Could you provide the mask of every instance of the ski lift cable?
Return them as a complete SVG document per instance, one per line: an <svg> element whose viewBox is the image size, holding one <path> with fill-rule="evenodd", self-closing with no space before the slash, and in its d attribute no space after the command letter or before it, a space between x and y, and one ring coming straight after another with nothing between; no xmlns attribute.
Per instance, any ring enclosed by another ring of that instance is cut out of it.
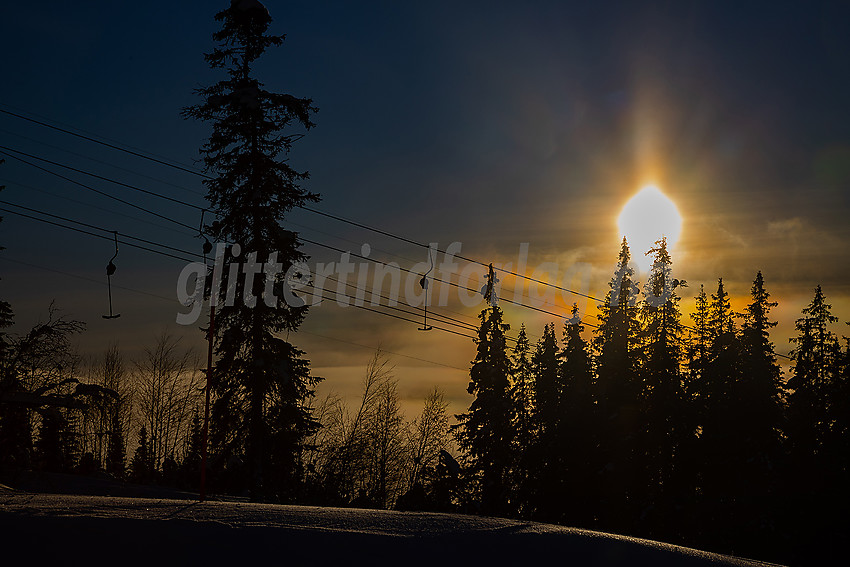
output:
<svg viewBox="0 0 850 567"><path fill-rule="evenodd" d="M22 209L26 211L50 217L67 223L76 224L88 228L111 234L115 232L103 227L57 215L0 199L0 203ZM184 254L199 256L203 255L181 249L123 233L117 232L123 238L128 238ZM73 230L77 229L21 213L10 209L0 208L2 210L23 216L30 219L45 222ZM473 325L436 312L435 315L472 329L477 328ZM309 243L326 247L330 246L310 240ZM340 280L328 276L329 281L339 284ZM463 288L456 283L448 282L455 286L472 292L471 288ZM80 232L103 238L107 237L91 233L87 231ZM383 294L377 294L383 299L390 301L392 299ZM355 287L352 282L344 282L347 287ZM366 258L372 262L388 265L377 260ZM364 293L372 293L371 289L365 289ZM410 273L414 273L404 268L399 268ZM129 246L133 243L125 243ZM444 281L433 278L437 281Z"/></svg>
<svg viewBox="0 0 850 567"><path fill-rule="evenodd" d="M0 108L0 112L25 120L120 151L195 175L210 179L215 178L202 172L177 165L115 144L107 143L89 136L85 136L67 129L62 128L12 112ZM428 248L428 245L365 224L304 205L301 205L301 209L366 230L417 246ZM508 274L545 286L586 298L601 304L606 300L541 280L509 270L499 270ZM458 254L453 255L458 259L487 267L486 263ZM177 200L146 190L141 190L158 196L200 209L201 207ZM694 330L691 326L682 324L683 329ZM599 326L588 322L583 323L595 327ZM444 250L437 248L436 251L445 254ZM525 306L530 308L540 310L531 306ZM167 219L176 222L172 219Z"/></svg>
<svg viewBox="0 0 850 567"><path fill-rule="evenodd" d="M448 321L451 321L457 325L472 330L477 330L477 326L437 312L432 312L432 316L440 317ZM376 296L387 301L397 301L397 298L394 299L383 294L375 291L374 288L370 289L368 287L362 288L364 295L369 294L371 298ZM341 283L347 287L354 288L355 292L360 289L356 284L346 281L344 282L329 276L325 279L338 284ZM420 309L422 308L410 306L415 309Z"/></svg>
<svg viewBox="0 0 850 567"><path fill-rule="evenodd" d="M48 169L37 165L24 159L4 151L0 150L0 154L10 157L37 169L55 176L99 194L132 207L191 230L195 230L192 226L133 203L92 187L83 183Z"/></svg>
<svg viewBox="0 0 850 567"><path fill-rule="evenodd" d="M54 221L33 216L22 212L0 207L0 211L2 211L22 217L80 233L102 239L112 241L113 237L95 233L87 230L65 225ZM159 255L168 257L186 262L192 262L193 260L144 246L128 242L123 242L124 245L148 251ZM98 230L109 232L108 229L98 228ZM193 254L189 252L183 252L187 254Z"/></svg>
<svg viewBox="0 0 850 567"><path fill-rule="evenodd" d="M438 323L451 325L460 329L470 331L478 331L478 326L448 316L437 312L432 311L431 315L438 318ZM419 316L419 313L404 310L396 306L381 303L373 306L395 309L414 316ZM355 284L348 282L343 282L328 276L325 280L337 283L342 283L348 287L355 288L355 294L358 288ZM377 296L388 301L393 301L393 298L388 297L384 294L376 293ZM344 297L357 300L357 297L346 293L340 293ZM361 290L366 294L371 294L374 292L368 288ZM507 335L506 339L516 342L517 338ZM329 293L336 293L330 290L323 289ZM409 306L413 309L421 309L421 308ZM338 299L338 297L333 298Z"/></svg>
<svg viewBox="0 0 850 567"><path fill-rule="evenodd" d="M299 236L299 240L311 244L334 251L341 253L349 252L351 256L385 266L389 266L389 264L373 259L368 258L350 251L346 251L339 248ZM506 298L500 298L500 300L511 304L540 312L561 319L565 318L562 314L558 314L541 308L519 302ZM433 281L453 286L461 290L473 293L479 293L479 290L463 286L450 280L444 280L434 277ZM397 267L402 271L410 273L415 273L411 270L403 267ZM586 322L582 324L594 327L599 327L592 323Z"/></svg>
<svg viewBox="0 0 850 567"><path fill-rule="evenodd" d="M357 300L355 296L345 293L336 292L322 288L316 288L311 284L307 285L314 290L313 296L330 301L336 301L343 297L348 299ZM375 310L378 308L389 309L395 311L414 317L419 317L418 313L403 308L399 306L381 304L375 305L369 304L369 310ZM447 325L458 328L464 331L478 331L474 328L470 328L459 322L447 321L439 321L440 324ZM351 302L348 306L359 308L366 306ZM407 321L416 322L415 319L405 319ZM468 337L470 335L463 335Z"/></svg>
<svg viewBox="0 0 850 567"><path fill-rule="evenodd" d="M52 174L100 194L111 198L167 220L180 226L187 228L191 228L189 225L160 214L125 200L93 188L43 167L31 163L19 157L6 153L2 151L3 146L0 146L0 154L4 154L19 160L38 169ZM201 211L203 216L203 213L209 210L195 205L163 196L163 197L173 201L179 202L187 206L195 208ZM431 248L429 248L429 261L431 265L429 272L433 269L433 262ZM376 262L388 265L385 263L359 255L356 256L371 262ZM439 281L443 283L449 283L457 287L461 287L456 284L435 278L432 278L436 281ZM326 246L307 239L301 238L302 240L323 246ZM530 306L526 306L548 314L552 313ZM68 167L49 160L43 160L63 167ZM518 305L526 305L521 303L513 301L507 301L510 303ZM343 252L340 248L329 247L342 253ZM101 179L110 180L104 177L95 175L95 176ZM156 194L156 193L145 190L143 190L145 193ZM70 168L76 171L85 172L76 168ZM199 229L199 233L203 234L202 229ZM557 317L561 317L559 315L551 314ZM467 289L469 292L474 290ZM28 157L32 154L26 154ZM180 250L180 251L185 253L185 251ZM40 159L44 158L36 158Z"/></svg>
<svg viewBox="0 0 850 567"><path fill-rule="evenodd" d="M75 224L104 232L114 233L124 238L128 238L152 245L157 246L185 254L194 254L185 250L130 235L116 231L111 231L105 228L66 217L35 209L4 200L0 199L0 204L3 204L19 208L30 212L46 216L69 223ZM453 318L439 313L431 313L434 315L443 318L446 322L451 321L455 325L463 328L476 329L474 325ZM202 254L195 254L203 257L206 264L206 255L212 251L212 244L205 238ZM327 277L328 280L338 284L341 282L333 277ZM382 294L374 294L388 301L393 300ZM350 288L356 285L347 281L343 283ZM364 289L365 293L374 293L369 289ZM200 221L203 223L203 213Z"/></svg>
<svg viewBox="0 0 850 567"><path fill-rule="evenodd" d="M154 221L131 215L111 209L76 199L50 191L6 178L0 178L0 182L4 183L9 187L18 187L29 190L38 192L48 196L61 199L113 215L125 218L152 226L178 234L192 236L192 234L169 225L158 223Z"/></svg>
<svg viewBox="0 0 850 567"><path fill-rule="evenodd" d="M152 181L178 189L182 191L203 197L205 193L182 185L132 169L117 165L100 159L40 140L1 128L0 132L9 135L52 149L99 164Z"/></svg>
<svg viewBox="0 0 850 567"><path fill-rule="evenodd" d="M27 161L22 158L6 153L1 150L5 147L0 146L0 154L8 155L25 163L43 171L45 171L66 180L94 191L98 193L114 199L149 213L170 221L183 227L190 228L189 225L160 214L122 199L113 196L109 194L90 187L86 185L57 173L45 168L38 166ZM163 196L169 200L179 202L184 205L198 209L202 211L202 213L209 210L183 201L176 200L172 198ZM560 315L553 314L547 311L532 307L518 302L506 300L509 303L525 306L560 318ZM303 238L301 240L330 248L343 254L344 251L338 248L332 247L318 243L314 241ZM355 255L367 261L380 263L384 265L388 264L359 255ZM461 287L456 284L435 278L433 279L442 283L448 283L457 287ZM433 269L433 261L431 258L431 249L429 246L429 262L431 262L431 267L429 270ZM67 167L48 160L43 160L63 167ZM403 239L406 241L415 244L419 244L414 241L407 239ZM145 193L156 194L156 193L145 190L143 190ZM108 180L110 179L95 175L95 177ZM75 168L71 168L71 169L85 173L83 170L79 170ZM358 223L356 223L356 226L365 226ZM473 290L466 288L468 292ZM29 157L31 154L24 154ZM383 234L385 231L378 231ZM439 248L436 248L435 251L439 251ZM313 209L307 208L308 211ZM592 326L596 326L595 325L588 323ZM36 158L40 160L44 158ZM405 270L409 272L411 270Z"/></svg>
<svg viewBox="0 0 850 567"><path fill-rule="evenodd" d="M211 178L210 177L198 171L182 165L178 163L171 163L165 158L160 158L151 153L147 155L140 150L136 151L129 149L129 145L121 144L127 147L122 147L117 142L113 144L105 141L96 139L94 135L89 136L63 128L13 112L0 108L0 113L8 115L33 123L101 145L119 151L154 162L195 175Z"/></svg>
<svg viewBox="0 0 850 567"><path fill-rule="evenodd" d="M96 237L111 240L108 236L101 235L84 230L54 222L49 220L31 216L17 211L0 207L0 211L11 213L27 218ZM183 258L167 253L131 243L124 242L127 245L157 254L181 260L188 261L186 258ZM503 301L531 309L559 318L562 316L536 307L515 302L503 297ZM411 322L417 322L414 320L387 313L384 313L368 307L354 305L354 307L359 308ZM453 330L440 327L433 327L436 329L441 330L469 338L475 338ZM778 353L774 353L780 357L789 359L792 357ZM598 326L591 323L582 323L586 325L596 327ZM323 296L324 299L332 300L334 297ZM326 247L328 246L315 242L310 243ZM463 287L451 282L447 282L459 288ZM108 231L100 227L96 227L97 230ZM355 299L354 297L346 294L348 298ZM475 291L469 288L464 288L468 291ZM410 272L412 270L404 270Z"/></svg>
<svg viewBox="0 0 850 567"><path fill-rule="evenodd" d="M31 163L16 156L6 153L2 151L3 146L0 146L0 154L8 155L12 157L39 169L60 177L104 195L108 196L119 201L141 209L145 211L165 219L169 220L181 226L188 227L185 223L180 222L160 214L118 198L108 194L92 188L86 185L66 177L62 175ZM510 303L517 305L525 306L560 318L560 315L553 314L547 311L543 310L514 301L506 300ZM178 201L185 205L201 210L203 214L207 209L188 203L182 201ZM429 269L429 273L433 268L433 262L431 259L431 249L429 246L429 262L431 262L431 266ZM356 255L356 256L368 261L375 262L379 262L378 260L370 259L360 255ZM461 288L458 285L451 282L448 282L434 278L436 282L439 281L443 283L448 283L455 286ZM68 167L66 166L62 166L62 164L58 164L49 160L43 160L63 167ZM314 242L307 239L301 238L306 242L313 242L314 244L318 244ZM109 179L104 177L95 175L95 177L108 180ZM146 193L156 194L156 193L145 190L142 190ZM175 199L163 196L163 197L173 201L177 201ZM341 249L330 247L333 249L343 253ZM75 168L70 168L76 171L84 172ZM427 323L422 330L427 330ZM416 244L414 241L409 240L405 239L407 241ZM590 323L587 323L592 326L597 326ZM359 225L359 222L357 226L366 226L364 225ZM439 247L434 250L439 251ZM472 290L467 288L468 291L474 291ZM30 154L26 154L24 155L30 156ZM199 228L199 232L203 233ZM318 245L327 247L326 245ZM307 208L307 210L313 210L311 209ZM44 159L42 158L35 158L38 159ZM384 231L379 231L382 233Z"/></svg>
<svg viewBox="0 0 850 567"><path fill-rule="evenodd" d="M19 154L28 158L37 160L48 164L114 184L166 200L196 209L201 207L183 200L179 199L123 182L78 168L64 164L26 152L0 145L0 153L18 159L14 154Z"/></svg>
<svg viewBox="0 0 850 567"><path fill-rule="evenodd" d="M100 285L105 285L102 280L88 277L54 268L15 259L4 255L0 257L0 261L8 262L38 269L54 273L68 277ZM452 369L468 372L468 368L463 368L427 359L388 350L381 348L382 352L393 355ZM328 340L351 345L367 349L374 350L375 347L310 331L303 329L299 329L297 333L309 335ZM160 295L126 286L114 285L114 288L158 299L166 302L173 303L175 298Z"/></svg>
<svg viewBox="0 0 850 567"><path fill-rule="evenodd" d="M358 309L362 309L386 316L416 324L418 324L417 320L408 318L377 310L370 307L353 304L350 305ZM444 327L435 326L432 328L439 330L467 338L475 340L477 337L469 335L450 329L442 328ZM328 296L322 294L321 297L328 300L334 300L336 299L334 295ZM320 292L325 292L326 290L321 289ZM351 295L346 297L354 299Z"/></svg>
<svg viewBox="0 0 850 567"><path fill-rule="evenodd" d="M24 162L36 168L42 170L79 185L92 190L98 193L109 197L144 211L170 221L183 227L190 228L189 225L160 214L140 206L134 204L128 201L115 197L106 193L90 187L86 185L69 178L45 168L40 167L25 160L21 158L8 154L4 154ZM182 204L201 210L202 214L209 210L202 207L181 201L176 200L168 197L169 200L181 202ZM432 252L430 252L431 249L429 248L429 262L431 263L431 267L429 269L429 273L433 268L433 260L431 256ZM387 265L386 263L383 263L373 259L367 258L363 256L357 255L359 257L365 260L372 262L378 262ZM444 283L449 283L458 287L460 287L453 283L440 280L435 278L434 277L435 281L440 281ZM310 240L302 238L306 242L310 242L316 244L320 244ZM524 304L512 301L508 302L518 305L524 305ZM100 176L95 176L101 179L110 180L101 176ZM333 249L337 251L344 252L340 249L331 247ZM83 170L79 170L75 168L71 168L77 171L85 173ZM145 190L143 191L147 193L155 194L155 193ZM203 234L202 229L199 229L199 233ZM184 252L186 251L180 250L178 251L186 253ZM4 148L1 145L0 148ZM0 153L4 153L2 150ZM25 154L29 156L31 154ZM544 311L542 312L549 313ZM561 317L556 315L554 316ZM57 165L63 166L59 164ZM49 162L52 163L56 162Z"/></svg>
<svg viewBox="0 0 850 567"><path fill-rule="evenodd" d="M306 205L302 205L298 207L309 212L328 218L403 242L420 247L429 248L428 245L384 230L337 215L325 212ZM140 188L96 174L61 164L22 152L18 152L23 155L88 175L111 182L193 208L202 209L200 206L160 194L156 192ZM499 270L506 273L535 283L553 288L601 303L605 300L522 274L509 270ZM487 263L458 254L453 256L461 260L487 267ZM191 172L209 179L213 177L197 172ZM436 247L436 252L445 254L447 252ZM139 157L147 157L142 155L133 153Z"/></svg>
<svg viewBox="0 0 850 567"><path fill-rule="evenodd" d="M151 241L138 238L91 224L73 220L63 216L47 213L5 201L0 199L1 203L21 208L28 211L46 215L68 223L77 224L96 230L112 234L112 238L102 235L64 225L1 207L0 210L14 214L33 220L39 221L85 234L105 239L112 239L116 241L116 253L110 261L107 275L111 277L115 270L113 261L117 255L117 236L139 240L152 245L168 248L186 254L193 253ZM467 330L476 330L471 324L440 314L445 321L441 323ZM418 315L414 312L407 311L388 305L381 307L386 307L400 311L408 315ZM130 243L124 242L124 244L141 248L156 253L164 253L145 247L140 247ZM170 254L163 254L170 257L182 259ZM339 280L327 278L338 284ZM380 297L391 300L381 293ZM354 296L346 294L348 298L354 299ZM345 283L349 286L354 286L349 282ZM366 293L371 292L367 288Z"/></svg>
<svg viewBox="0 0 850 567"><path fill-rule="evenodd" d="M198 256L202 255L174 247L124 233L110 230L99 226L72 219L62 216L35 209L4 200L0 199L0 203L11 206L66 222L105 232L113 233L114 232L120 236L155 246L186 254L190 254Z"/></svg>
<svg viewBox="0 0 850 567"><path fill-rule="evenodd" d="M4 152L3 149L8 150L61 167L136 190L196 209L203 210L200 206L152 191L127 184L113 179L76 168L20 151L0 146L0 153L19 160L52 174L81 185L80 183L60 175L47 169L38 167L18 157ZM413 245L430 249L429 245L336 215L322 211L306 205L301 205L297 208L322 216ZM525 279L538 284L553 288L598 302L604 302L605 300L522 274L509 270L499 270L516 277ZM490 264L455 253L454 258L486 267ZM135 205L130 205L158 216L163 216ZM446 254L446 251L437 247L434 252ZM169 219L183 226L188 226L182 223ZM105 193L95 190L100 193L118 199Z"/></svg>

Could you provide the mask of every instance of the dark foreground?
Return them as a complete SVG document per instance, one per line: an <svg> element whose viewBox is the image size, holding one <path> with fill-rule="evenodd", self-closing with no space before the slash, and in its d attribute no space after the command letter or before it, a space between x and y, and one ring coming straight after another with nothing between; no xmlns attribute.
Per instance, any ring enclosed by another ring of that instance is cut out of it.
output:
<svg viewBox="0 0 850 567"><path fill-rule="evenodd" d="M651 541L536 523L458 515L272 505L237 502L194 502L185 500L26 493L0 488L0 526L3 565L19 565L22 559L33 565L219 564L336 565L571 565L674 566L767 565L761 562L738 559Z"/></svg>

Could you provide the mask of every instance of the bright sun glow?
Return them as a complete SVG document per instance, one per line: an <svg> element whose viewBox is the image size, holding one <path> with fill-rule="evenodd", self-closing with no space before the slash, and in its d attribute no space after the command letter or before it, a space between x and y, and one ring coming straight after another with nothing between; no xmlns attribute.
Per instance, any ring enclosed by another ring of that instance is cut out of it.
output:
<svg viewBox="0 0 850 567"><path fill-rule="evenodd" d="M633 261L640 267L641 271L647 271L651 262L650 258L645 255L663 235L667 237L668 248L672 248L680 236L682 225L682 219L675 204L654 185L647 185L630 200L624 207L618 219L618 225L621 237L625 236L629 244Z"/></svg>

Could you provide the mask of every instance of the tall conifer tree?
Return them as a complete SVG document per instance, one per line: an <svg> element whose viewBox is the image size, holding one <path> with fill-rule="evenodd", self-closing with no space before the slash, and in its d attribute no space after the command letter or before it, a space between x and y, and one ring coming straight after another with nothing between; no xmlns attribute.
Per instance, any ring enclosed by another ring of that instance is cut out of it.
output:
<svg viewBox="0 0 850 567"><path fill-rule="evenodd" d="M841 350L836 335L829 327L839 319L831 314L831 308L820 285L817 285L812 302L802 310L803 317L796 320L797 336L790 340L795 345L791 354L793 361L792 373L787 384L789 390L786 433L789 443L790 470L787 475L788 483L783 494L788 511L786 520L796 539L807 542L822 554L835 553L835 543L845 534L848 527L845 504L848 500L847 478L840 471L840 461L835 460L836 403L841 401L836 396L841 390Z"/></svg>
<svg viewBox="0 0 850 567"><path fill-rule="evenodd" d="M828 327L839 319L831 314L831 305L827 303L821 286L817 286L812 302L803 310L804 317L797 320L795 325L798 335L790 340L796 345L792 352L793 374L788 383L791 393L789 397L790 411L789 435L798 459L817 455L822 451L830 426L830 396L834 382L834 372L837 367L839 348L836 336Z"/></svg>
<svg viewBox="0 0 850 567"><path fill-rule="evenodd" d="M533 477L532 473L534 468L533 450L536 440L536 432L534 416L534 391L535 383L532 362L532 351L524 323L520 329L511 359L512 366L510 391L515 414L514 428L515 432L513 454L515 458L512 466L513 502L514 506L521 517L528 517L532 512Z"/></svg>
<svg viewBox="0 0 850 567"><path fill-rule="evenodd" d="M772 525L777 503L780 497L776 480L781 463L781 439L783 423L783 389L781 373L770 337L770 331L777 323L770 320L770 311L779 304L770 300L770 295L765 288L763 275L759 270L751 286L751 301L740 316L743 320L740 335L740 360L738 381L733 392L733 403L728 418L735 435L727 455L736 474L728 475L735 480L732 490L737 497L729 512L730 523L735 529L735 549L758 549L774 540L776 536Z"/></svg>
<svg viewBox="0 0 850 567"><path fill-rule="evenodd" d="M780 368L777 362L774 345L770 339L770 329L776 326L777 322L770 320L770 311L779 304L770 300L770 295L765 288L763 275L760 270L754 279L751 289L751 300L742 315L743 321L741 333L742 351L742 371L740 389L741 407L746 410L746 421L741 424L743 437L750 444L756 452L765 452L758 455L758 460L772 468L782 427L783 400L784 394Z"/></svg>
<svg viewBox="0 0 850 567"><path fill-rule="evenodd" d="M680 319L679 297L674 289L682 283L672 277L672 261L667 248L666 238L662 238L650 252L655 257L644 290L644 299L639 313L643 324L643 363L640 373L642 381L642 437L639 441L641 463L639 467L646 488L644 512L652 509L656 514L648 518L645 527L651 535L668 537L673 531L665 533L653 531L663 525L665 530L676 530L676 526L670 524L670 515L675 505L682 500L682 475L677 471L679 447L692 431L687 422L681 363L683 348L683 331Z"/></svg>
<svg viewBox="0 0 850 567"><path fill-rule="evenodd" d="M700 285L700 290L695 299L695 310L690 316L693 322L693 326L689 336L687 352L688 379L686 386L687 395L694 405L694 410L698 419L703 417L707 408L707 393L705 384L711 340L709 323L710 319L709 302L703 285Z"/></svg>
<svg viewBox="0 0 850 567"><path fill-rule="evenodd" d="M560 394L559 364L558 357L560 348L553 323L549 323L543 328L543 333L536 346L532 360L534 369L535 403L536 420L541 434L544 438L555 430L560 415L558 406Z"/></svg>
<svg viewBox="0 0 850 567"><path fill-rule="evenodd" d="M560 376L562 387L559 407L561 418L558 425L556 444L561 483L558 519L569 525L589 527L594 523L597 500L597 472L599 468L598 434L599 430L596 408L593 370L589 346L582 336L584 329L575 303L571 315L564 328L564 347L560 354Z"/></svg>
<svg viewBox="0 0 850 567"><path fill-rule="evenodd" d="M458 423L454 427L460 447L466 458L468 471L480 500L480 509L484 514L503 515L510 513L508 505L511 456L513 440L513 406L510 393L510 382L511 362L508 355L505 334L511 326L504 323L502 310L498 305L495 293L495 275L491 264L487 280L485 298L489 304L479 315L481 322L476 340L477 354L470 371L469 393L475 396L468 412L456 416Z"/></svg>
<svg viewBox="0 0 850 567"><path fill-rule="evenodd" d="M202 148L206 170L213 178L205 181L212 212L217 218L205 228L216 240L233 243L225 259L237 263L245 257L244 276L221 287L220 298L223 304L227 287L235 285L237 300L234 305L219 306L215 322L217 359L214 376L213 438L220 457L243 456L247 465L247 486L253 499L292 499L301 475L299 458L302 440L317 426L304 400L312 395L317 379L311 375L305 354L279 335L297 330L306 314L306 306L290 305L265 293L292 264L305 259L296 233L280 226L291 209L319 199L299 186L309 175L291 168L285 156L302 133L291 130L312 128L311 114L316 111L311 100L268 91L255 75L256 64L267 48L279 46L285 37L268 33L272 19L264 6L256 0L232 0L230 6L214 16L223 26L212 36L217 45L205 57L211 68L224 70L228 77L198 91L202 102L183 111L184 116L212 122L212 133ZM264 271L249 276L251 265L266 262Z"/></svg>
<svg viewBox="0 0 850 567"><path fill-rule="evenodd" d="M623 237L618 258L618 263L603 304L599 308L598 324L593 342L597 374L597 399L600 422L599 438L601 467L599 478L601 486L600 517L607 529L624 531L634 529L631 519L639 514L636 501L637 495L643 488L637 483L635 447L637 434L640 428L640 387L638 373L640 357L639 341L640 325L638 318L637 298L639 290L634 271L630 264L631 256L627 241Z"/></svg>
<svg viewBox="0 0 850 567"><path fill-rule="evenodd" d="M557 438L561 416L560 406L562 389L559 358L560 348L553 322L544 326L543 333L536 346L533 358L535 393L535 406L534 417L536 433L535 442L530 451L532 483L534 487L534 507L539 518L552 521L558 511L558 488L561 482L561 472L557 442Z"/></svg>

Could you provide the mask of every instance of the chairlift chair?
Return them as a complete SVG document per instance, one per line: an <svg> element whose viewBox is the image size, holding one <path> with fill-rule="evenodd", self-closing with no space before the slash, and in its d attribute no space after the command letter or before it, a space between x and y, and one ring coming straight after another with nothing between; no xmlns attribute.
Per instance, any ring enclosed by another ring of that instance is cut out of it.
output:
<svg viewBox="0 0 850 567"><path fill-rule="evenodd" d="M109 315L101 315L105 319L115 319L120 317L120 314L113 312L111 288L111 277L116 271L116 267L113 261L114 261L118 254L118 248L117 231L113 231L115 246L115 252L106 267L108 289L109 307Z"/></svg>

